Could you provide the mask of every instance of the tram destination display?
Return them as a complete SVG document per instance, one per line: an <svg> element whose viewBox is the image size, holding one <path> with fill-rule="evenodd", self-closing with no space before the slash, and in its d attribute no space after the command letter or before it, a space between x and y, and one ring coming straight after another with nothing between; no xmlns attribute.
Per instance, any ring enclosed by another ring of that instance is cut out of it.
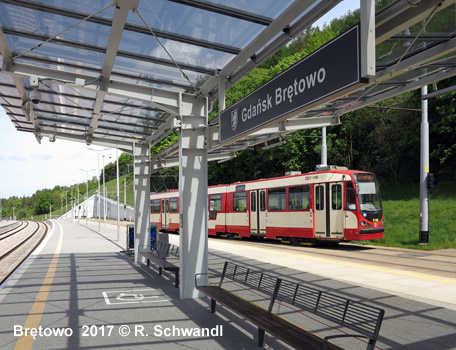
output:
<svg viewBox="0 0 456 350"><path fill-rule="evenodd" d="M295 115L314 103L337 94L342 94L360 82L359 24L325 45L310 55L305 57L282 73L238 102L221 112L220 119L220 142L222 143L253 131L268 123L287 116Z"/></svg>

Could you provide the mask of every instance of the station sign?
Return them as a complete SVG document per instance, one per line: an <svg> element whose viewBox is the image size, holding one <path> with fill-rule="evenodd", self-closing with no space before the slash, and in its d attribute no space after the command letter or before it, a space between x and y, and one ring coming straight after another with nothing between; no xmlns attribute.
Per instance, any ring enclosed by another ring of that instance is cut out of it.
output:
<svg viewBox="0 0 456 350"><path fill-rule="evenodd" d="M359 24L328 43L313 53L307 56L270 81L220 113L220 144L250 133L273 121L295 115L318 102L353 89L354 85L360 83L360 73Z"/></svg>

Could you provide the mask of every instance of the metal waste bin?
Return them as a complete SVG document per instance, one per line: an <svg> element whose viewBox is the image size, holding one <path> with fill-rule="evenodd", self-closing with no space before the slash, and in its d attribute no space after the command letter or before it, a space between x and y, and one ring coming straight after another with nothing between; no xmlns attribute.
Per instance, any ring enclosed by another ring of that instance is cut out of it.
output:
<svg viewBox="0 0 456 350"><path fill-rule="evenodd" d="M150 225L150 243L151 251L153 248L154 250L156 246L157 234L157 225L152 223Z"/></svg>
<svg viewBox="0 0 456 350"><path fill-rule="evenodd" d="M126 251L129 252L133 250L134 248L134 225L132 224L128 224L126 229L127 239L126 241L127 243Z"/></svg>
<svg viewBox="0 0 456 350"><path fill-rule="evenodd" d="M128 224L126 233L127 235L127 241L126 239L127 244L126 251L128 252L134 250L134 225L132 224ZM151 223L150 226L150 249L154 249L156 245L157 235L157 228L156 224Z"/></svg>

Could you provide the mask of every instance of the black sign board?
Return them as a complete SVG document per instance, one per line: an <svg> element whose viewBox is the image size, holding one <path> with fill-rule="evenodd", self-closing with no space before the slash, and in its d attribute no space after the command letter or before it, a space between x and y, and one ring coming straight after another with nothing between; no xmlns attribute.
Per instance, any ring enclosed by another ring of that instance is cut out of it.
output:
<svg viewBox="0 0 456 350"><path fill-rule="evenodd" d="M224 142L244 134L249 133L263 125L292 113L297 113L304 107L314 103L334 94L342 92L360 82L359 26L355 26L294 65L264 85L233 105L221 112L220 119L220 143Z"/></svg>

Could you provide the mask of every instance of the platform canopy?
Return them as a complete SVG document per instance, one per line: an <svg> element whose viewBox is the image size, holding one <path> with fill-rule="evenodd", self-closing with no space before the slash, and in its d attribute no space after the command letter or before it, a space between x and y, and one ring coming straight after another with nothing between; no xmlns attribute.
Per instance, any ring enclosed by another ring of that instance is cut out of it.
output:
<svg viewBox="0 0 456 350"><path fill-rule="evenodd" d="M51 140L64 139L112 147L132 153L132 143L153 145L180 127L181 116L205 109L197 97L207 97L209 108L215 99L259 64L303 31L340 2L332 0L248 0L118 0L80 1L58 0L0 0L0 49L2 70L0 74L0 102L18 131L31 132L39 142L45 136ZM375 74L366 78L365 84L349 94L328 99L249 134L225 144L219 143L218 116L209 121L208 144L208 160L218 160L232 157L236 151L278 139L295 130L338 124L340 115L412 89L444 79L456 73L456 25L441 20L443 11L455 11L455 0L398 0L379 10L375 16L375 57ZM151 158L151 171L177 164L178 144Z"/></svg>

